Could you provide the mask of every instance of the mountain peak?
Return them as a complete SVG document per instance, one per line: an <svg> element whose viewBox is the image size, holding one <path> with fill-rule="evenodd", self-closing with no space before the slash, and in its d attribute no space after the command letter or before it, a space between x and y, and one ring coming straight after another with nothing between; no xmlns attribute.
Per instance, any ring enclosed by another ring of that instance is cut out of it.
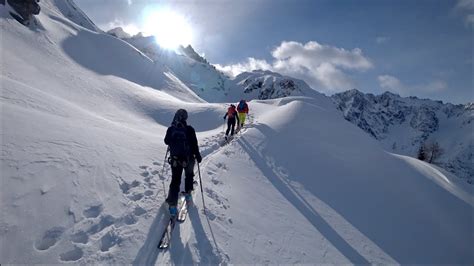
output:
<svg viewBox="0 0 474 266"><path fill-rule="evenodd" d="M178 50L188 57L198 62L200 62L205 64L209 64L207 60L196 52L193 47L189 44L189 45L185 47L181 45L180 45Z"/></svg>
<svg viewBox="0 0 474 266"><path fill-rule="evenodd" d="M131 38L131 35L124 31L125 30L121 27L117 27L113 29L112 29L106 32L109 34L121 39L130 38Z"/></svg>

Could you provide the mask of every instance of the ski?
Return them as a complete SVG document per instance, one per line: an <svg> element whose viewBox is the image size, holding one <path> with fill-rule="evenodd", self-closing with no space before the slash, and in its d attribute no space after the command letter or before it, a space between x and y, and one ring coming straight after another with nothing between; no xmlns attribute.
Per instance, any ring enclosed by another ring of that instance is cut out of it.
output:
<svg viewBox="0 0 474 266"><path fill-rule="evenodd" d="M187 216L188 210L187 205L188 205L186 201L186 199L185 201L184 199L183 206L178 214L177 219L177 221L181 223L185 221Z"/></svg>
<svg viewBox="0 0 474 266"><path fill-rule="evenodd" d="M225 139L221 141L220 146L224 146L231 142L231 140L235 137L233 136L228 136L227 138L223 138Z"/></svg>
<svg viewBox="0 0 474 266"><path fill-rule="evenodd" d="M185 199L183 205L181 212L180 210L178 217L178 219L177 220L182 223L183 222L186 220L188 212L188 208L191 207L192 207L193 202L192 201L188 202ZM197 185L197 181L194 181L193 184L193 186Z"/></svg>
<svg viewBox="0 0 474 266"><path fill-rule="evenodd" d="M158 245L159 250L160 249L164 249L168 248L171 238L171 233L176 223L176 218L170 218L170 220L164 232Z"/></svg>
<svg viewBox="0 0 474 266"><path fill-rule="evenodd" d="M159 249L166 249L169 247L171 240L172 233L178 219L181 215L182 210L183 211L186 204L184 197L184 195L180 195L178 201L178 215L171 217L162 235L159 243L158 246Z"/></svg>

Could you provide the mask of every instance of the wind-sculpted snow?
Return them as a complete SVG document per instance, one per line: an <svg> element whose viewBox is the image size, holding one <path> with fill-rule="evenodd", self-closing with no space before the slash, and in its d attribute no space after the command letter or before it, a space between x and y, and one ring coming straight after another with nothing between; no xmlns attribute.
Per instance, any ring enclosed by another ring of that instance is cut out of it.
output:
<svg viewBox="0 0 474 266"><path fill-rule="evenodd" d="M61 17L65 17L73 22L78 25L95 32L102 32L90 19L83 11L79 9L75 3L71 0L40 0L41 7L48 8L51 13L56 16Z"/></svg>
<svg viewBox="0 0 474 266"><path fill-rule="evenodd" d="M221 222L224 231L235 238L238 229L252 223L253 229L236 240L225 238L230 248L226 250L235 263L250 263L254 261L264 261L268 263L417 263L425 264L446 263L469 263L473 258L470 246L472 221L472 196L465 198L467 188L451 179L451 193L428 177L434 173L450 180L436 170L429 173L381 150L376 141L371 139L348 123L340 120L334 110L309 102L292 101L261 116L249 131L228 148L230 156L215 157L212 164L225 164L227 169L214 175L225 176L218 194L228 198L229 207L219 212L222 217L232 217L232 225ZM257 238L261 236L269 245L260 244L258 251L243 247L238 243ZM286 256L277 259L270 256L280 245L285 245ZM279 214L270 223L259 222L260 217L272 216L274 212ZM322 249L330 253L330 261L317 254L316 250ZM310 112L316 122L312 123L301 117ZM283 229L284 221L291 221L293 230ZM295 247L281 239L298 239ZM259 208L250 208L254 201ZM243 199L240 190L245 190ZM432 168L424 163L423 167ZM240 193L231 192L237 189Z"/></svg>

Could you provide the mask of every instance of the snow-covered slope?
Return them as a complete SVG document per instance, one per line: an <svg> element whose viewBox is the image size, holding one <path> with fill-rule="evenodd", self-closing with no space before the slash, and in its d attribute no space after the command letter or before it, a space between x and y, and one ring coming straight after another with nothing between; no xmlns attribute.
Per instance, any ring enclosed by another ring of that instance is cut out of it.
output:
<svg viewBox="0 0 474 266"><path fill-rule="evenodd" d="M304 81L266 70L267 71L260 70L256 70L251 72L244 72L235 77L234 79L229 82L229 94L231 99L261 99L261 100L278 98L290 96L301 96L316 97L321 94L309 87Z"/></svg>
<svg viewBox="0 0 474 266"><path fill-rule="evenodd" d="M50 0L40 4L41 6L47 8L51 14L51 19L62 19L62 17L65 17L72 22L78 25L95 32L102 32L90 19L83 11L79 9L77 5L71 0Z"/></svg>
<svg viewBox="0 0 474 266"><path fill-rule="evenodd" d="M219 246L234 263L271 263L388 264L401 263L434 264L467 263L473 260L472 245L472 193L465 183L456 180L425 163L409 157L397 156L384 152L375 140L370 138L362 131L341 119L332 105L322 100L298 98L282 100L254 102L252 106L256 114L251 127L235 141L207 159L203 167L213 181L205 183L212 188L205 193L210 197L211 221ZM201 239L192 240L191 245L198 245ZM311 113L311 122L304 118Z"/></svg>
<svg viewBox="0 0 474 266"><path fill-rule="evenodd" d="M359 127L381 142L385 149L400 154L416 157L419 147L426 141L437 141L443 150L443 154L435 162L442 167L471 182L474 175L474 109L472 104L456 105L425 99L419 99L415 97L406 98L387 92L381 95L364 94L356 90L351 90L331 96L343 113L345 118Z"/></svg>
<svg viewBox="0 0 474 266"><path fill-rule="evenodd" d="M130 37L124 34L123 30L118 29L114 29L108 32L108 33L117 37L132 45L141 51L157 64L169 70L174 75L189 86L199 97L209 102L219 102L227 100L227 95L225 87L225 83L227 79L225 75L218 71L203 58L197 54L191 46L180 48L181 54L179 54L174 51L161 48L156 42L154 36L144 36L140 34Z"/></svg>
<svg viewBox="0 0 474 266"><path fill-rule="evenodd" d="M249 123L230 144L221 148L223 104L205 102L167 67L156 63L127 43L111 36L82 27L57 11L61 4L52 0L41 0L42 12L37 18L39 26L25 27L9 17L1 5L0 22L2 49L1 84L1 147L0 168L2 181L0 193L0 264L55 264L65 262L84 264L112 264L251 263L425 263L472 263L472 191L447 174L423 162L386 153L375 140L344 119L328 97L322 95L251 101ZM162 138L177 108L186 108L190 113L189 121L196 129L204 160L200 167L204 194L195 191L195 208L190 208L189 219L176 227L169 251L160 251L156 247L168 216L164 196L170 173L169 166L163 164L166 148ZM207 207L204 212L201 195Z"/></svg>
<svg viewBox="0 0 474 266"><path fill-rule="evenodd" d="M161 164L165 149L162 138L177 108L184 107L193 113L189 119L197 124L196 129L203 132L220 127L220 121L206 119L210 117L221 117L221 106L205 104L185 85L129 45L110 36L90 31L73 22L58 12L61 5L51 1L43 0L41 14L36 18L41 27L27 28L12 19L2 5L0 19L2 55L1 74L1 133L2 141L1 170L0 263L48 264L79 260L84 263L97 263L101 261L131 262L138 248L116 248L117 255L111 256L110 250L119 244L123 247L131 244L126 238L143 227L139 220L146 223L146 217L156 213L157 175L145 177L143 165ZM143 205L147 201L153 201L153 204Z"/></svg>

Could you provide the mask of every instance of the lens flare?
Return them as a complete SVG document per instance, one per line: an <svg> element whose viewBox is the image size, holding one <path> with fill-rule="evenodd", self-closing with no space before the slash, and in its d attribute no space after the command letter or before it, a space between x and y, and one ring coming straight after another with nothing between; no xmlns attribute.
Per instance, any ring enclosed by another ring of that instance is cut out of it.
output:
<svg viewBox="0 0 474 266"><path fill-rule="evenodd" d="M145 16L144 25L144 33L155 36L157 43L161 46L168 49L176 49L180 45L187 46L185 45L191 44L193 36L192 29L185 17L169 9L162 8L151 11Z"/></svg>

